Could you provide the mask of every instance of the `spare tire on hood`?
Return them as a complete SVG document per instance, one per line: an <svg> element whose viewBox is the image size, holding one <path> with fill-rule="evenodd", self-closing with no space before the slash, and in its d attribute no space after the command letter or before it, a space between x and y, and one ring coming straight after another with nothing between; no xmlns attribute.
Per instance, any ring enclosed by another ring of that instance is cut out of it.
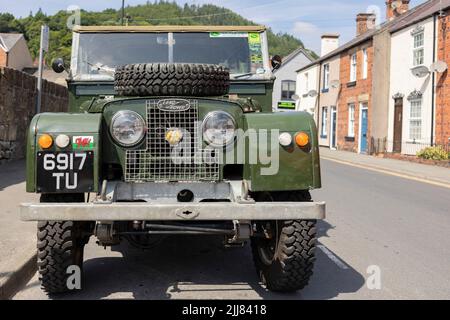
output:
<svg viewBox="0 0 450 320"><path fill-rule="evenodd" d="M115 73L115 90L118 95L125 96L222 96L228 93L229 87L229 70L223 66L208 64L165 63L149 63L145 64L130 64L118 67Z"/></svg>

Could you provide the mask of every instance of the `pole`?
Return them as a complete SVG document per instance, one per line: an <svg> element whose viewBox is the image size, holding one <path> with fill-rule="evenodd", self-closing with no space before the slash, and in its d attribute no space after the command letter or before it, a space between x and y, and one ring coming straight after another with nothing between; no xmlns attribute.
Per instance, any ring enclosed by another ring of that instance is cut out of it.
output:
<svg viewBox="0 0 450 320"><path fill-rule="evenodd" d="M38 70L37 91L37 99L36 110L36 114L40 113L41 107L41 95L42 83L43 63L43 45L44 39L45 25L41 26L40 46L39 53L39 65Z"/></svg>
<svg viewBox="0 0 450 320"><path fill-rule="evenodd" d="M123 27L124 23L124 6L125 0L122 0L122 4L121 15L121 24Z"/></svg>

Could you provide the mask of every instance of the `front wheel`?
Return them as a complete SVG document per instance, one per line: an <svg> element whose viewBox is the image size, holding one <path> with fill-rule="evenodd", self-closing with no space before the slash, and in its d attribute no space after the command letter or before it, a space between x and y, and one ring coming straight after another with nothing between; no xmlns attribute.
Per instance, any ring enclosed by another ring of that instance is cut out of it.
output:
<svg viewBox="0 0 450 320"><path fill-rule="evenodd" d="M38 224L37 236L38 260L38 270L40 283L43 290L49 294L65 292L69 290L67 283L70 273L67 273L69 266L78 266L82 271L83 256L84 246L87 242L89 237L83 233L83 225L81 222L65 221L40 221ZM45 194L41 196L41 202L80 202L84 201L84 195L51 195Z"/></svg>
<svg viewBox="0 0 450 320"><path fill-rule="evenodd" d="M291 292L302 289L307 285L313 273L315 258L316 236L316 220L288 220L286 221L270 221L258 222L256 225L260 236L251 238L251 245L253 257L258 274L261 280L269 290L280 292ZM271 195L262 201L310 201L309 193L301 193L303 194L277 195Z"/></svg>

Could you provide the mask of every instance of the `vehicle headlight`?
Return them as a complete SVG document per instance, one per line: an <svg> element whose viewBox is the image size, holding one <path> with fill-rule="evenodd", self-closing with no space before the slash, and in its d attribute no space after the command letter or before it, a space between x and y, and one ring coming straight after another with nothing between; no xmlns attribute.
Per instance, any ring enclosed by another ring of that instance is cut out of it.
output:
<svg viewBox="0 0 450 320"><path fill-rule="evenodd" d="M124 111L120 111L115 114L112 119L111 126L111 134L114 139L121 145L126 147L133 146L137 144L141 141L145 134L145 123L142 117L138 113L131 111L126 110Z"/></svg>
<svg viewBox="0 0 450 320"><path fill-rule="evenodd" d="M234 118L228 113L223 111L215 111L207 114L204 120L202 125L203 133L204 140L209 144L216 147L220 147L225 146L229 144L234 140L236 127Z"/></svg>

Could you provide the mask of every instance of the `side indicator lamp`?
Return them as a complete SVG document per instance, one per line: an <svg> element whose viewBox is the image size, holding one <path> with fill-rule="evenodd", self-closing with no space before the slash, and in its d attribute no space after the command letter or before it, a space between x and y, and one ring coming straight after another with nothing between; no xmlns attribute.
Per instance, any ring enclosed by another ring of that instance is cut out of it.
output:
<svg viewBox="0 0 450 320"><path fill-rule="evenodd" d="M292 146L291 145L293 140L291 134L284 132L279 135L279 142L281 146L286 147Z"/></svg>
<svg viewBox="0 0 450 320"><path fill-rule="evenodd" d="M39 137L38 142L39 146L43 149L47 149L51 147L53 144L53 138L48 134L44 134Z"/></svg>
<svg viewBox="0 0 450 320"><path fill-rule="evenodd" d="M295 135L295 142L298 146L302 148L308 146L309 142L309 136L307 133L303 132L300 132Z"/></svg>

